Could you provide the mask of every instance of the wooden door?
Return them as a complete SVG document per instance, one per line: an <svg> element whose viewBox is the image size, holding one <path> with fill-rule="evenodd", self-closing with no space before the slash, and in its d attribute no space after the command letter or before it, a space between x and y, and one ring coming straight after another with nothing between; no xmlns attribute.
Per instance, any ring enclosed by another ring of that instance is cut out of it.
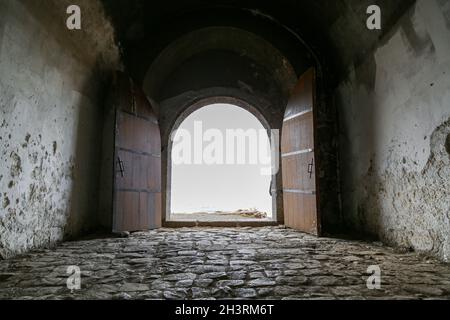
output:
<svg viewBox="0 0 450 320"><path fill-rule="evenodd" d="M114 194L113 231L117 232L130 231L140 231L161 227L161 144L160 131L157 119L148 100L142 90L132 83L130 79L122 74L117 80L117 98L115 143L114 178Z"/></svg>
<svg viewBox="0 0 450 320"><path fill-rule="evenodd" d="M318 193L316 179L315 132L315 111L314 107L315 93L315 69L310 69L300 77L299 81L292 94L286 109L282 133L282 140L281 144L282 154L283 186L284 214L286 226L301 231L315 235L320 235L320 221L318 213L317 196Z"/></svg>

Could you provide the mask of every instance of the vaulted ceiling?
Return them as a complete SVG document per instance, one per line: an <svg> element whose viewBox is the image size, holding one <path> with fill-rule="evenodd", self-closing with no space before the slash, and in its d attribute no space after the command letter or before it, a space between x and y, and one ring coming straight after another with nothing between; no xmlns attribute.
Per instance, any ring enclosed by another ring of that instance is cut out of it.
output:
<svg viewBox="0 0 450 320"><path fill-rule="evenodd" d="M350 63L358 62L376 45L384 33L388 32L401 15L416 1L412 0L269 0L186 0L182 1L170 0L161 1L131 0L103 0L107 12L111 17L122 48L125 65L136 79L143 82L149 69L162 53L169 54L166 50L171 44L192 32L212 27L230 27L250 33L270 44L284 56L298 75L304 71L311 63L319 62L330 79L337 79L342 71L346 69ZM382 10L383 29L379 31L369 31L366 27L367 7L373 4L379 5ZM234 43L230 42L230 52L246 46L241 37L236 35ZM174 70L180 67L181 60L178 65L164 65L166 69ZM193 58L185 54L184 59ZM194 37L191 42L199 41ZM218 39L223 35L217 33ZM182 46L176 50L183 50Z"/></svg>

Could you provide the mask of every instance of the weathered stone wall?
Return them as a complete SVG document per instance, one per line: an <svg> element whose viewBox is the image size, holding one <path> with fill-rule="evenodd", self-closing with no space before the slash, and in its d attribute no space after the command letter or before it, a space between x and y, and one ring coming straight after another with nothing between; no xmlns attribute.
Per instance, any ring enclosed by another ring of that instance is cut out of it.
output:
<svg viewBox="0 0 450 320"><path fill-rule="evenodd" d="M77 235L92 227L96 219L99 160L103 86L107 69L118 68L119 54L114 42L113 30L104 16L100 4L96 1L77 1L82 10L82 31L70 31L65 27L66 9L70 1L42 1L0 0L0 197L0 258L7 258L33 248L51 245L63 239Z"/></svg>
<svg viewBox="0 0 450 320"><path fill-rule="evenodd" d="M450 116L450 2L443 0L420 0L408 11L370 54L359 64L353 65L346 80L342 82L336 92L336 99L340 115L340 137L343 213L345 221L349 227L364 234L371 234L391 244L435 255L445 260L450 261L450 156L449 152Z"/></svg>

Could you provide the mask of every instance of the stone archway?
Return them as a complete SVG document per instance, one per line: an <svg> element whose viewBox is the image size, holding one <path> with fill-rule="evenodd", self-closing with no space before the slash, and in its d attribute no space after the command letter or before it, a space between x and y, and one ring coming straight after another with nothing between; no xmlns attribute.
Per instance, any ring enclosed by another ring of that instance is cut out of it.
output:
<svg viewBox="0 0 450 320"><path fill-rule="evenodd" d="M172 169L172 151L173 143L171 139L172 135L188 117L197 111L207 106L217 104L227 104L232 105L247 111L255 117L261 124L267 132L269 140L277 153L271 156L272 166L279 158L279 152L278 137L272 137L273 128L264 114L260 111L261 107L258 107L247 101L241 98L237 98L232 96L211 96L199 100L185 107L172 122L165 134L163 134L163 142L165 146L163 149L163 161L162 165L163 171L163 222L168 224L171 211ZM270 186L270 190L272 199L272 218L270 222L268 221L261 222L260 224L276 224L282 221L282 200L278 195L278 184L281 183L281 172L276 172L272 177L272 181ZM229 223L221 222L220 225L233 225L233 223ZM250 221L249 225L255 224ZM171 225L175 221L170 221Z"/></svg>

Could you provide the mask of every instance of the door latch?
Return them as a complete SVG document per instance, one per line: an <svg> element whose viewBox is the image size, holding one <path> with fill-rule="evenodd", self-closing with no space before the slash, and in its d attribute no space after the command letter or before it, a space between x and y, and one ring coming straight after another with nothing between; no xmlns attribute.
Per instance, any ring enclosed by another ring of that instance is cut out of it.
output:
<svg viewBox="0 0 450 320"><path fill-rule="evenodd" d="M308 166L308 170L309 178L312 179L313 170L314 166L314 160L313 158L311 162Z"/></svg>
<svg viewBox="0 0 450 320"><path fill-rule="evenodd" d="M122 179L123 178L125 173L124 164L120 157L118 157L118 161L119 169Z"/></svg>

